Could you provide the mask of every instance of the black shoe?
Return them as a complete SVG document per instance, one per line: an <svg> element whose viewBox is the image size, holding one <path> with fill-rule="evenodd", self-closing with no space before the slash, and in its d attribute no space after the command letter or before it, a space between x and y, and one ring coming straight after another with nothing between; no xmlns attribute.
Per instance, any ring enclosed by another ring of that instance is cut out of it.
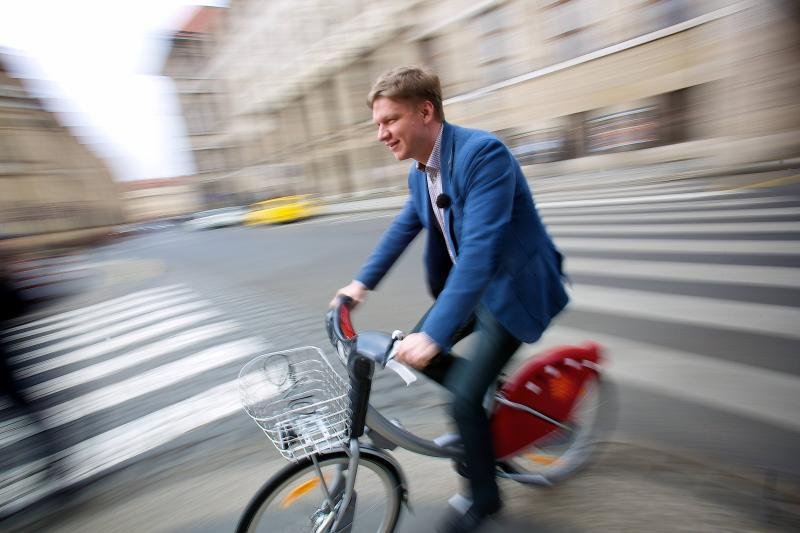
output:
<svg viewBox="0 0 800 533"><path fill-rule="evenodd" d="M466 513L461 513L451 507L437 528L437 533L470 533L478 531L488 517L495 515L500 510L501 506L499 503L496 508L489 511L485 511L478 509L473 505Z"/></svg>

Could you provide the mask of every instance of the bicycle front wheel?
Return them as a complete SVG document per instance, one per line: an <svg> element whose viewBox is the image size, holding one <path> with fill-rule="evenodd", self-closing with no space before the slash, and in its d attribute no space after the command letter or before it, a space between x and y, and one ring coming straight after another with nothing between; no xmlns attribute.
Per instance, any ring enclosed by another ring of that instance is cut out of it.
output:
<svg viewBox="0 0 800 533"><path fill-rule="evenodd" d="M324 533L333 531L331 527L336 513L343 504L344 491L349 475L349 456L343 452L329 452L288 465L267 482L252 499L240 520L236 533L284 532L289 533L305 532ZM398 470L390 461L377 455L363 454L359 457L353 498L348 506L347 518L336 530L343 533L391 533L397 524L405 490Z"/></svg>

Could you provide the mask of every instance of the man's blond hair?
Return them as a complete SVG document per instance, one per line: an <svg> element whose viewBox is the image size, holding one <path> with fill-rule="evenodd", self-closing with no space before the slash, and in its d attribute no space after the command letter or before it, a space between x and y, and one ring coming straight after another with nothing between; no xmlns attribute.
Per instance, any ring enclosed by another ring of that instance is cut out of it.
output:
<svg viewBox="0 0 800 533"><path fill-rule="evenodd" d="M444 116L441 87L438 76L426 67L412 66L396 67L381 74L368 94L367 103L371 109L375 99L382 96L392 99L409 100L415 102L429 101L433 104L435 117L444 123Z"/></svg>

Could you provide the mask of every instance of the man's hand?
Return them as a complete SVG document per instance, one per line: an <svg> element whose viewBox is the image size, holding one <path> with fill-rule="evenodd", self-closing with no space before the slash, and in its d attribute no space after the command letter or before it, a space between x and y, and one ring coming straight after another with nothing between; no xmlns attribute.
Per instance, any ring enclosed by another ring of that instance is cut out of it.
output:
<svg viewBox="0 0 800 533"><path fill-rule="evenodd" d="M398 345L396 359L401 362L418 369L425 368L429 363L441 350L440 346L424 333L412 333L405 337Z"/></svg>
<svg viewBox="0 0 800 533"><path fill-rule="evenodd" d="M353 280L350 284L338 290L328 306L332 308L335 306L337 296L342 295L348 296L354 300L353 307L354 307L363 302L366 298L368 290L364 284L357 280Z"/></svg>

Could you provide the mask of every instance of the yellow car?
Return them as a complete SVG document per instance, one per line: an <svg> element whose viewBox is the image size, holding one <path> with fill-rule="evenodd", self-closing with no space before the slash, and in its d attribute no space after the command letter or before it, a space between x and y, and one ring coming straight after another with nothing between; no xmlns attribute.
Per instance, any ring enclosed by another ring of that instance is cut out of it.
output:
<svg viewBox="0 0 800 533"><path fill-rule="evenodd" d="M245 217L245 224L251 225L262 224L278 224L292 222L304 219L313 215L314 209L312 202L307 195L296 195L292 196L285 196L259 202L251 205L248 212Z"/></svg>

